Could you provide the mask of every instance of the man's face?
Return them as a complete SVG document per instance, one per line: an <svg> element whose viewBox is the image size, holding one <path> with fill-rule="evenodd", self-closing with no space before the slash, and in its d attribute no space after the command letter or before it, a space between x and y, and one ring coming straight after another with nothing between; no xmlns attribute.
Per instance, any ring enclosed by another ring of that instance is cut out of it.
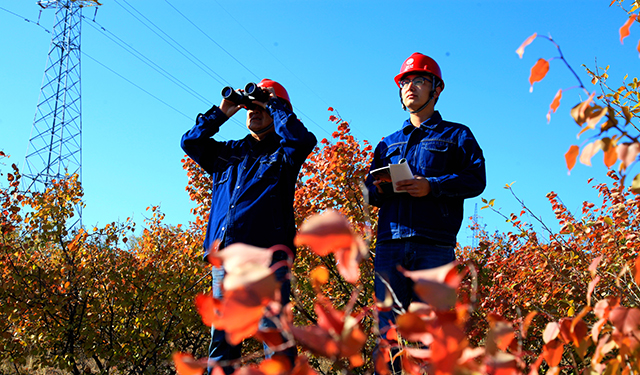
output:
<svg viewBox="0 0 640 375"><path fill-rule="evenodd" d="M429 98L433 83L431 77L427 77L419 75L412 74L403 77L403 78L400 82L405 84L401 88L401 95L403 102L408 109L415 110L419 108L426 103ZM434 94L434 103L441 90L438 88Z"/></svg>
<svg viewBox="0 0 640 375"><path fill-rule="evenodd" d="M273 120L269 114L266 110L259 106L255 106L254 108L247 110L247 118L246 123L247 127L251 132L255 134L262 135L262 131L272 126Z"/></svg>

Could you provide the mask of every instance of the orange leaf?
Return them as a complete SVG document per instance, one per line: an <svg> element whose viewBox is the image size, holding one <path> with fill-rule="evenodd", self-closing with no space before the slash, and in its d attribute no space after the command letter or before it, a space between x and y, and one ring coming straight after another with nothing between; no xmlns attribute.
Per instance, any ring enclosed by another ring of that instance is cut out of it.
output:
<svg viewBox="0 0 640 375"><path fill-rule="evenodd" d="M550 117L551 113L555 113L560 104L560 101L562 97L562 89L559 89L554 98L550 106L550 107L549 111L547 115L547 120L549 124L550 121Z"/></svg>
<svg viewBox="0 0 640 375"><path fill-rule="evenodd" d="M323 266L319 266L314 269L310 272L310 277L314 285L323 285L328 282L329 276L329 272L327 268Z"/></svg>
<svg viewBox="0 0 640 375"><path fill-rule="evenodd" d="M636 258L635 262L634 273L634 277L637 284L640 285L640 256Z"/></svg>
<svg viewBox="0 0 640 375"><path fill-rule="evenodd" d="M623 44L623 39L630 35L630 31L629 30L632 23L636 20L638 15L635 14L630 16L623 26L619 29L620 37L621 44Z"/></svg>
<svg viewBox="0 0 640 375"><path fill-rule="evenodd" d="M604 153L604 164L608 167L606 168L610 168L614 165L618 158L617 152L615 147L609 147Z"/></svg>
<svg viewBox="0 0 640 375"><path fill-rule="evenodd" d="M549 63L547 60L540 58L536 63L531 69L531 73L529 79L531 86L530 91L533 91L533 83L540 81L545 77L549 70Z"/></svg>
<svg viewBox="0 0 640 375"><path fill-rule="evenodd" d="M537 37L537 33L534 33L534 34L530 36L520 45L516 51L516 52L519 56L522 59L524 52L525 47L532 43L535 38Z"/></svg>
<svg viewBox="0 0 640 375"><path fill-rule="evenodd" d="M569 171L575 166L576 162L579 152L579 147L575 145L572 145L565 155L565 158L567 166Z"/></svg>
<svg viewBox="0 0 640 375"><path fill-rule="evenodd" d="M537 314L537 312L536 311L532 311L528 313L524 320L522 327L522 336L525 337L529 327L533 319Z"/></svg>

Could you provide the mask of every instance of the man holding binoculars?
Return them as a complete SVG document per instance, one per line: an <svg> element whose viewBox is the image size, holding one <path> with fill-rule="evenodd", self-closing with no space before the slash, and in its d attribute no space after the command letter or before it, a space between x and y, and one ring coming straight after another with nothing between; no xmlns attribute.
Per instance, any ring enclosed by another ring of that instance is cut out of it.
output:
<svg viewBox="0 0 640 375"><path fill-rule="evenodd" d="M195 126L182 136L181 145L186 154L213 176L211 210L204 243L205 259L217 239L221 249L238 242L265 248L283 244L295 252L293 241L296 233L293 208L295 184L302 165L317 143L316 137L306 129L293 112L288 93L280 83L264 78L259 84L250 83L241 91L226 86L222 91L223 98L220 104L197 116ZM243 108L247 109L246 125L250 132L244 139L223 142L217 141L212 138L226 121ZM212 334L209 357L217 362L241 358L241 347L226 343L225 332L212 327ZM289 301L290 289L287 266L276 271L277 279L282 282L281 294L283 306ZM222 298L221 287L224 269L212 267L214 298ZM287 255L282 250L273 254L273 263L285 259ZM296 351L294 346L284 354L290 357L293 363ZM223 369L228 375L234 370L230 365Z"/></svg>

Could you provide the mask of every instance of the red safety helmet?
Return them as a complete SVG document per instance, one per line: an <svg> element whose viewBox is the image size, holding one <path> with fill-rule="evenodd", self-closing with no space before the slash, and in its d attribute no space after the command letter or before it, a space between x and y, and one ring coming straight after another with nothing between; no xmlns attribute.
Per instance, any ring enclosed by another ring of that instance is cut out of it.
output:
<svg viewBox="0 0 640 375"><path fill-rule="evenodd" d="M285 101L288 106L290 110L292 110L292 106L290 101L289 96L286 90L282 85L277 82L270 79L262 79L258 84L259 87L269 87L273 88L277 97Z"/></svg>
<svg viewBox="0 0 640 375"><path fill-rule="evenodd" d="M440 68L436 62L431 58L423 54L416 52L404 61L399 74L395 76L395 82L400 87L399 81L407 74L414 74L425 73L434 75L440 80L440 84L444 90L444 81L442 80L442 76Z"/></svg>

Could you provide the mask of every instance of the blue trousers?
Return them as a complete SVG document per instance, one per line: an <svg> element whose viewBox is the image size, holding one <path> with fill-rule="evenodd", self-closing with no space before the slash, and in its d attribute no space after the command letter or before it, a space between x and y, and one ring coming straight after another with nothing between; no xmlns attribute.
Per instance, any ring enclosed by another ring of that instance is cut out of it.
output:
<svg viewBox="0 0 640 375"><path fill-rule="evenodd" d="M455 247L430 243L425 239L413 237L399 240L380 241L376 245L376 250L374 262L374 267L376 274L374 282L375 295L378 300L384 300L387 288L380 278L383 278L388 283L402 306L406 310L411 302L420 300L413 289L414 283L411 279L407 278L397 270L397 266L401 266L405 269L410 271L434 268L447 264L455 260ZM381 335L385 335L391 324L395 323L396 315L393 311L380 311L378 325ZM398 360L392 367L396 374L401 367Z"/></svg>
<svg viewBox="0 0 640 375"><path fill-rule="evenodd" d="M233 360L241 358L241 345L231 345L226 340L226 332L223 330L219 330L212 326L211 329L211 340L209 348L209 358L217 362L222 361ZM276 278L281 284L281 297L283 306L290 301L290 281L288 277L290 270L286 267L280 267L275 273ZM222 282L225 272L223 268L212 267L212 287L213 297L219 299L223 298L222 286ZM295 346L289 348L282 352L274 353L264 343L265 353L265 357L268 358L273 354L281 354L288 357L293 365L297 356L297 350ZM260 323L260 328L277 328L271 319L263 318ZM274 255L273 263L286 258L286 255L282 256L277 251ZM226 366L222 368L227 375L231 374L236 370L231 366ZM211 374L212 368L208 368L208 374Z"/></svg>

